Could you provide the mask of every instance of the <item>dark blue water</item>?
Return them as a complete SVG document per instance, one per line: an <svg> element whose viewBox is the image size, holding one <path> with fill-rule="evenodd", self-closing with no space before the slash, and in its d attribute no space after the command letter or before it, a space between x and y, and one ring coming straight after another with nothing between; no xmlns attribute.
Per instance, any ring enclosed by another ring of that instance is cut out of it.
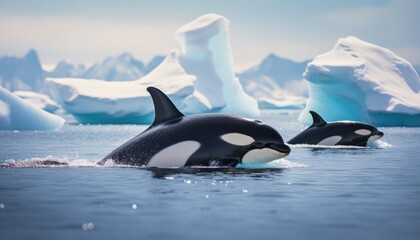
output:
<svg viewBox="0 0 420 240"><path fill-rule="evenodd" d="M45 159L57 160L70 163L71 167L34 167L0 168L0 239L257 239L420 239L420 128L380 128L386 134L381 143L369 148L355 149L317 149L293 147L291 155L280 161L255 169L253 165L231 170L148 170L135 168L95 167L94 163L124 142L144 130L145 126L122 125L92 126L68 125L54 132L0 132L0 162ZM274 111L264 113L260 119L274 126L287 140L304 128L296 120L296 112L289 113Z"/></svg>

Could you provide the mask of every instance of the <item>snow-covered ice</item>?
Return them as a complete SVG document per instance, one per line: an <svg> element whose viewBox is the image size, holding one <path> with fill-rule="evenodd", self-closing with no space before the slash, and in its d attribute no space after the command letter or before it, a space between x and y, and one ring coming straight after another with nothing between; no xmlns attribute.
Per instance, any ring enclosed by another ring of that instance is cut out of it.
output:
<svg viewBox="0 0 420 240"><path fill-rule="evenodd" d="M340 38L332 50L318 56L308 65L304 75L309 85L309 97L306 107L300 115L299 120L309 124L311 120L308 110L316 111L328 121L341 120L351 120L367 122L381 126L420 126L420 80L419 76L411 64L388 49L363 41L355 37Z"/></svg>
<svg viewBox="0 0 420 240"><path fill-rule="evenodd" d="M28 91L16 91L12 93L19 97L25 101L30 103L48 112L52 113L59 109L59 105L53 101L50 97L44 94Z"/></svg>
<svg viewBox="0 0 420 240"><path fill-rule="evenodd" d="M31 104L26 102L2 87L0 87L0 130L53 130L61 127L65 122L62 118L47 112Z"/></svg>
<svg viewBox="0 0 420 240"><path fill-rule="evenodd" d="M92 80L69 78L48 78L46 83L53 99L61 105L68 112L72 114L82 123L150 123L153 118L153 105L150 97L146 90L149 85L159 88L169 96L181 111L188 114L194 113L217 112L222 112L252 117L257 116L259 112L257 101L244 92L238 78L235 76L229 38L228 20L222 16L214 14L206 14L183 26L176 33L176 37L181 45L181 53L175 50L153 71L139 80L126 82L110 82L98 80ZM128 55L126 63L132 60ZM159 62L158 58L152 62Z"/></svg>
<svg viewBox="0 0 420 240"><path fill-rule="evenodd" d="M187 73L197 76L197 80L194 93L185 100L185 108L182 110L187 113L193 113L212 112L220 110L227 113L238 114L251 117L259 115L259 110L256 100L244 92L239 80L235 75L233 58L229 38L229 22L225 17L215 14L206 14L188 23L177 30L175 34L181 46L180 63Z"/></svg>
<svg viewBox="0 0 420 240"><path fill-rule="evenodd" d="M153 120L154 112L152 101L146 89L149 86L154 86L165 92L178 107L182 107L183 101L187 96L192 94L194 90L195 77L186 73L179 63L177 51L172 51L159 66L146 76L136 81L127 81L117 82L98 80L91 80L71 78L47 78L46 84L53 98L68 112L74 115L80 123L149 123Z"/></svg>

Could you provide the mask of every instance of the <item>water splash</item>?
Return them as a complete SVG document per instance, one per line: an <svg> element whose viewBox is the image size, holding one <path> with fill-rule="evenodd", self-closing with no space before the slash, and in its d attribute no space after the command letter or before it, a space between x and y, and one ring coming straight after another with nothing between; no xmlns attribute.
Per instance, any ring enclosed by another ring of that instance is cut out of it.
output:
<svg viewBox="0 0 420 240"><path fill-rule="evenodd" d="M80 159L76 159L70 160L66 157L55 157L50 155L46 157L34 157L26 159L21 160L9 159L5 161L5 163L0 164L0 167L98 167L97 160Z"/></svg>
<svg viewBox="0 0 420 240"><path fill-rule="evenodd" d="M392 147L392 144L386 142L381 140L378 140L368 144L368 148L374 148L381 149L388 148Z"/></svg>
<svg viewBox="0 0 420 240"><path fill-rule="evenodd" d="M102 166L97 164L98 160L96 159L69 159L66 157L55 157L50 155L46 157L34 157L26 159L20 160L11 159L7 160L3 163L0 163L0 167L11 167L15 168L24 167L28 168L33 167L33 168L40 167L97 167L101 168L106 167L133 168L146 168L144 167L125 165L121 165L115 164L112 160L108 161ZM274 169L297 168L306 168L311 166L309 165L295 162L284 159L280 159L264 164L252 163L240 164L236 167L242 169L265 169L270 168ZM210 168L220 169L220 167L207 167ZM202 167L190 167L193 168L204 168ZM181 169L179 168L172 168L175 169Z"/></svg>

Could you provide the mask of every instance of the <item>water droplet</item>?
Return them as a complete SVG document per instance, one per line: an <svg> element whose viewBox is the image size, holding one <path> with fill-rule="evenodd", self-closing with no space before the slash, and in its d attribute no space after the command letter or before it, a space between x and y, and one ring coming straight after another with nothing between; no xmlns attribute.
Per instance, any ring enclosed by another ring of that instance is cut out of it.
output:
<svg viewBox="0 0 420 240"><path fill-rule="evenodd" d="M249 191L246 189L241 190L245 193L247 193Z"/></svg>
<svg viewBox="0 0 420 240"><path fill-rule="evenodd" d="M209 195L207 194L204 196L207 198L209 198Z"/></svg>
<svg viewBox="0 0 420 240"><path fill-rule="evenodd" d="M4 209L5 207L5 206L2 202L0 205L0 209Z"/></svg>
<svg viewBox="0 0 420 240"><path fill-rule="evenodd" d="M82 229L86 231L87 230L93 230L94 228L94 224L92 223L83 223L82 225Z"/></svg>
<svg viewBox="0 0 420 240"><path fill-rule="evenodd" d="M165 179L169 180L173 180L175 178L173 177L165 177Z"/></svg>
<svg viewBox="0 0 420 240"><path fill-rule="evenodd" d="M290 185L293 183L291 182L286 183L289 185Z"/></svg>
<svg viewBox="0 0 420 240"><path fill-rule="evenodd" d="M94 224L92 223L88 223L88 228L89 230L93 230L94 228Z"/></svg>
<svg viewBox="0 0 420 240"><path fill-rule="evenodd" d="M190 184L191 184L192 181L190 180L184 180L185 183Z"/></svg>
<svg viewBox="0 0 420 240"><path fill-rule="evenodd" d="M132 204L132 209L135 209L133 210L137 209L137 204Z"/></svg>

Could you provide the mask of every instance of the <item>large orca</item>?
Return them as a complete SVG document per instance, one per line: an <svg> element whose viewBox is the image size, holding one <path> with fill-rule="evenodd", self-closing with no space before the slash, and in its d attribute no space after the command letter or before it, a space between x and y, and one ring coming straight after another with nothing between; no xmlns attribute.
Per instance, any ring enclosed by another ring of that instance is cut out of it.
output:
<svg viewBox="0 0 420 240"><path fill-rule="evenodd" d="M331 146L336 145L365 146L369 143L379 139L385 135L372 125L366 123L347 121L326 122L320 115L313 111L309 111L313 119L313 124L308 128L287 142L290 144L299 144L322 145Z"/></svg>
<svg viewBox="0 0 420 240"><path fill-rule="evenodd" d="M173 167L196 166L220 166L235 167L238 163L251 162L264 163L284 157L290 153L290 148L284 144L282 137L276 130L260 121L247 119L237 116L222 114L207 114L184 116L174 105L167 96L158 89L150 86L147 90L151 95L155 109L155 118L153 124L146 130L113 151L97 164L104 165L108 160L118 164L151 167Z"/></svg>

